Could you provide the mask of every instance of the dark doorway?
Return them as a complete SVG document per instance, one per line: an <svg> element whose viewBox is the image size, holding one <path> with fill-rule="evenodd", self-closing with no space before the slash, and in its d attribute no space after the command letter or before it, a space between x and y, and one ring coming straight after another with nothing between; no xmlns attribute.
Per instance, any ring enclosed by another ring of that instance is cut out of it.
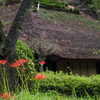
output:
<svg viewBox="0 0 100 100"><path fill-rule="evenodd" d="M100 74L100 62L96 62L96 70L97 74Z"/></svg>
<svg viewBox="0 0 100 100"><path fill-rule="evenodd" d="M47 59L46 62L46 64L44 66L44 71L48 70L47 69L55 72L56 70L57 72L56 62L55 61L51 61Z"/></svg>

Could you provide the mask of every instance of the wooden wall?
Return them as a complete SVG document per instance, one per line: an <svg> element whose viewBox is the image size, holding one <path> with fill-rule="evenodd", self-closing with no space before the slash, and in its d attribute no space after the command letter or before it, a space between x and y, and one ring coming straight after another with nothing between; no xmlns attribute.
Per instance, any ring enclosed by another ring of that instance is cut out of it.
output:
<svg viewBox="0 0 100 100"><path fill-rule="evenodd" d="M95 61L92 61L88 60L90 61L84 60L80 61L82 60L69 60L65 59L67 60L61 60L57 61L57 71L62 71L66 73L70 73L68 72L72 71L74 75L75 74L88 76L91 76L93 73L95 76L96 72L96 66Z"/></svg>

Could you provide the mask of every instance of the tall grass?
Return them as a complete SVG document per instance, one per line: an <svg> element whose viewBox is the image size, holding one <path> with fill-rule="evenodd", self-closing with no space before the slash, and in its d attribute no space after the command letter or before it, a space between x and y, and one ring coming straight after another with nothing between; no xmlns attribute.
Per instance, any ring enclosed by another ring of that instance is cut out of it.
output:
<svg viewBox="0 0 100 100"><path fill-rule="evenodd" d="M92 97L88 95L85 97L78 97L73 95L69 96L62 95L58 93L55 91L49 91L45 93L29 94L31 93L29 91L26 91L22 92L18 93L20 94L15 95L16 99L17 100L100 100L100 97L98 96L94 96Z"/></svg>

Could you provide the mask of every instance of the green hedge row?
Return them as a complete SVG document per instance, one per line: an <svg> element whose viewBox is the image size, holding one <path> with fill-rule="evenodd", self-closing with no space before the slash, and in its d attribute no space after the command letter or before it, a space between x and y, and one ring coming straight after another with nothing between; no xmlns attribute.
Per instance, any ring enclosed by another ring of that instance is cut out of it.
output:
<svg viewBox="0 0 100 100"><path fill-rule="evenodd" d="M40 86L40 92L47 92L49 90L54 90L60 93L67 94L67 95L71 95L73 94L79 96L84 96L88 94L89 95L100 95L100 75L95 75L88 77L75 75L71 75L65 74L61 72L60 73L56 73L49 71L47 72L46 72L43 74L47 77L43 80L42 80L39 82ZM37 81L33 79L34 80L30 80L29 84L29 88L31 92L34 92L36 86L35 82Z"/></svg>
<svg viewBox="0 0 100 100"><path fill-rule="evenodd" d="M42 5L40 6L46 8L50 9L54 9L68 12L72 12L76 14L79 14L80 10L77 8L71 9L73 8L67 8L68 4L68 2L59 1L53 0L36 0L35 3L35 4L40 3Z"/></svg>
<svg viewBox="0 0 100 100"><path fill-rule="evenodd" d="M59 9L65 9L66 6L68 6L68 3L66 2L54 1L50 0L44 1L46 0L38 0L34 3L38 4L36 3L40 2L41 6L47 8L52 9L56 9L54 8Z"/></svg>

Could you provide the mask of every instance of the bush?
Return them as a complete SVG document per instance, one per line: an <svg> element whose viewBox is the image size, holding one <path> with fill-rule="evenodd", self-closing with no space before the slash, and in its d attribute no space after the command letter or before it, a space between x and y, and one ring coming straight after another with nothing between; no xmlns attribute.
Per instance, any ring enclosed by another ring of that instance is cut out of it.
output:
<svg viewBox="0 0 100 100"><path fill-rule="evenodd" d="M18 40L17 43L16 47L17 59L28 59L28 63L25 65L29 67L26 68L26 75L29 76L29 79L34 73L35 75L34 70L35 72L35 68L34 65L35 67L34 60L34 54L33 50L32 50L25 44L20 40Z"/></svg>
<svg viewBox="0 0 100 100"><path fill-rule="evenodd" d="M92 13L93 17L94 17L98 19L100 19L100 0L90 0L92 1L88 6L93 14Z"/></svg>
<svg viewBox="0 0 100 100"><path fill-rule="evenodd" d="M35 3L36 5L39 1L41 5L41 6L52 9L56 8L56 9L60 10L61 8L63 11L68 4L68 2L64 2L53 0L39 0L35 1Z"/></svg>
<svg viewBox="0 0 100 100"><path fill-rule="evenodd" d="M52 9L60 10L70 12L72 12L76 14L79 14L80 10L77 8L72 9L74 8L65 8L68 6L68 2L59 1L53 0L39 0L35 1L36 5L39 1L41 5L41 7Z"/></svg>
<svg viewBox="0 0 100 100"><path fill-rule="evenodd" d="M81 11L77 8L74 8L73 12L76 14L79 14L80 12Z"/></svg>
<svg viewBox="0 0 100 100"><path fill-rule="evenodd" d="M42 80L39 82L40 86L40 92L46 92L50 90L54 90L60 93L66 94L69 95L69 94L71 95L73 94L79 96L86 96L87 94L92 96L95 95L100 95L100 75L94 75L90 77L81 76L75 75L71 75L65 74L62 72L57 73L56 71L56 73L49 71L45 72L44 73L46 77L46 79ZM33 84L37 81L36 80L32 80L30 81L31 83L30 85L31 89L30 89L32 93L34 90L35 84ZM33 86L33 90L32 88Z"/></svg>

